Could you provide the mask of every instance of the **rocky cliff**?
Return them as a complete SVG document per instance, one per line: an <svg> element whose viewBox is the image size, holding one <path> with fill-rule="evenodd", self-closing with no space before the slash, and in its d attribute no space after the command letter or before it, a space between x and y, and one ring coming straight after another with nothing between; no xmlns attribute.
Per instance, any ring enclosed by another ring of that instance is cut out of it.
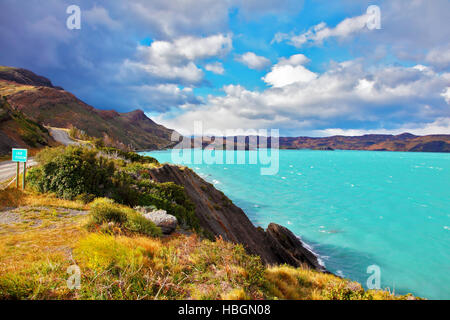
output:
<svg viewBox="0 0 450 320"><path fill-rule="evenodd" d="M159 168L151 169L151 175L153 180L160 182L173 182L184 187L187 194L194 203L196 207L195 213L202 228L210 234L216 237L221 237L227 241L242 244L249 253L260 256L263 262L269 265L281 264L285 263L296 267L305 265L321 271L325 271L313 253L309 251L295 235L284 227L274 224L270 224L266 231L253 225L244 212L220 191L211 184L205 181L189 168L182 167L166 164Z"/></svg>

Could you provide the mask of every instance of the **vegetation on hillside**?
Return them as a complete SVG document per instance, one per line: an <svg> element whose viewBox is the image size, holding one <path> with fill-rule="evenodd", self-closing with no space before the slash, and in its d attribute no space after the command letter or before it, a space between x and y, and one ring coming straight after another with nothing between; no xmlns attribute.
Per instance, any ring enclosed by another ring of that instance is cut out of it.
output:
<svg viewBox="0 0 450 320"><path fill-rule="evenodd" d="M70 138L74 139L73 140L91 141L95 138L89 136L86 132L75 127L71 125L68 132Z"/></svg>
<svg viewBox="0 0 450 320"><path fill-rule="evenodd" d="M11 107L4 97L0 96L0 137L2 138L0 142L0 156L10 152L12 147L17 147L19 146L33 148L40 148L49 145L51 139L48 130L38 123L26 117L22 112L14 110Z"/></svg>
<svg viewBox="0 0 450 320"><path fill-rule="evenodd" d="M161 236L161 229L152 222L144 217L142 214L128 207L115 204L113 200L106 198L98 198L90 204L91 212L91 217L88 226L89 230L94 230L101 231L105 233L116 234L125 234L134 233L149 236Z"/></svg>
<svg viewBox="0 0 450 320"><path fill-rule="evenodd" d="M0 205L3 221L0 225L0 299L349 299L407 299L411 296L395 296L387 291L366 291L357 283L303 267L295 268L286 265L266 267L258 257L247 254L243 247L220 239L206 239L197 231L198 225L194 213L194 207L185 194L184 189L171 183L156 183L151 180L149 168L159 165L155 159L135 155L131 156L112 150L70 146L46 150L37 155L40 166L29 171L29 189L23 192L12 188L0 191ZM162 236L161 230L133 209L135 205L148 205L167 210L192 230L181 229L169 236ZM74 266L80 268L80 288L70 288L67 281L73 274L67 270Z"/></svg>
<svg viewBox="0 0 450 320"><path fill-rule="evenodd" d="M42 150L36 157L40 166L30 170L27 179L31 187L36 191L43 193L50 192L63 199L82 199L89 201L97 197L106 197L112 199L118 203L132 207L139 206L151 206L165 210L170 214L175 216L181 224L199 231L199 225L194 212L194 206L185 193L183 188L173 183L158 183L151 180L149 169L159 165L158 161L154 158L141 156L135 153L127 152L112 148L92 148L76 146L70 146Z"/></svg>

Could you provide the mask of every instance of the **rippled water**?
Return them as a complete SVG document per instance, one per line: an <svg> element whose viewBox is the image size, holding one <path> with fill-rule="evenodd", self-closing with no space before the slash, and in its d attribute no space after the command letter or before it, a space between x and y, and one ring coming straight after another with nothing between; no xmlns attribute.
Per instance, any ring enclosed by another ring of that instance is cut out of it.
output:
<svg viewBox="0 0 450 320"><path fill-rule="evenodd" d="M435 299L450 299L450 154L389 152L280 150L280 169L277 175L261 176L259 165L201 164L188 165L207 180L213 183L246 212L254 224L265 227L272 221L286 226L308 243L321 257L327 268L334 273L356 280L365 285L368 277L367 266L376 265L381 268L381 285L399 293L411 292L419 296ZM147 153L163 162L172 162L170 151ZM248 156L249 151L230 151Z"/></svg>

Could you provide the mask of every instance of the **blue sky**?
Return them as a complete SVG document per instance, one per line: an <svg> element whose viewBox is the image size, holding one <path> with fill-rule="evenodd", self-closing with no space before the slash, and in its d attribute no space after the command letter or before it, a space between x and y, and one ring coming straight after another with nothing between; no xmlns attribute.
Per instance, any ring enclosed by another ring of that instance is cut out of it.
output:
<svg viewBox="0 0 450 320"><path fill-rule="evenodd" d="M324 136L338 134L391 133L412 132L417 134L450 133L450 2L446 0L394 0L386 1L344 0L338 1L316 0L229 0L165 1L161 0L91 1L30 0L25 3L12 0L2 0L0 7L0 64L26 68L45 76L94 107L125 112L140 108L156 121L186 134L192 133L195 121L202 121L205 128L220 130L279 129L282 135ZM73 3L81 8L81 30L67 30L66 25L66 8ZM381 18L381 29L367 29L367 8L372 5L379 6Z"/></svg>

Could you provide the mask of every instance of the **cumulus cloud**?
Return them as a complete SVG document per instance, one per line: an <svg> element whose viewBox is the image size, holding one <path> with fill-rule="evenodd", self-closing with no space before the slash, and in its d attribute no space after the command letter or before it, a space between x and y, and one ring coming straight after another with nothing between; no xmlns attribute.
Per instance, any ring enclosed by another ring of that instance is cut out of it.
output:
<svg viewBox="0 0 450 320"><path fill-rule="evenodd" d="M310 60L302 54L294 55L287 59L282 57L279 62L273 66L270 72L266 76L262 78L265 82L273 87L281 87L295 83L309 82L317 78L317 75L304 67L303 64L307 63Z"/></svg>
<svg viewBox="0 0 450 320"><path fill-rule="evenodd" d="M208 71L212 72L216 74L220 74L220 75L224 74L225 71L223 67L222 63L218 62L213 62L215 63L210 63L205 65L205 69Z"/></svg>
<svg viewBox="0 0 450 320"><path fill-rule="evenodd" d="M224 87L225 96L210 96L204 105L188 106L183 114L161 116L158 120L185 133L189 133L193 128L193 121L203 120L206 125L216 129L259 128L282 128L286 132L298 133L303 132L316 133L318 128L345 128L348 122L359 123L362 127L382 123L387 131L396 127L406 119L417 127L424 123L430 123L438 118L445 119L450 118L448 106L442 94L450 86L450 74L440 74L425 66L405 67L395 66L381 67L374 69L366 69L362 61L355 60L341 63L333 63L325 73L317 74L307 81L297 77L293 83L278 86L274 85L263 91L251 91L239 85L229 85ZM302 63L307 59L299 57L290 57L279 62L281 66L275 65L265 78L279 67L302 68L310 72ZM292 61L296 61L298 65L293 65Z"/></svg>
<svg viewBox="0 0 450 320"><path fill-rule="evenodd" d="M182 37L171 41L155 41L149 46L138 45L137 50L137 60L126 59L122 65L119 77L126 81L132 81L130 80L149 82L163 82L167 81L179 83L187 85L200 83L203 78L203 71L194 63L197 61L226 55L232 49L232 40L230 35L220 34L202 38L198 37Z"/></svg>
<svg viewBox="0 0 450 320"><path fill-rule="evenodd" d="M245 54L239 55L235 58L235 60L244 64L251 69L260 70L267 68L271 63L270 60L262 56L257 56L255 53L251 52L246 52Z"/></svg>

